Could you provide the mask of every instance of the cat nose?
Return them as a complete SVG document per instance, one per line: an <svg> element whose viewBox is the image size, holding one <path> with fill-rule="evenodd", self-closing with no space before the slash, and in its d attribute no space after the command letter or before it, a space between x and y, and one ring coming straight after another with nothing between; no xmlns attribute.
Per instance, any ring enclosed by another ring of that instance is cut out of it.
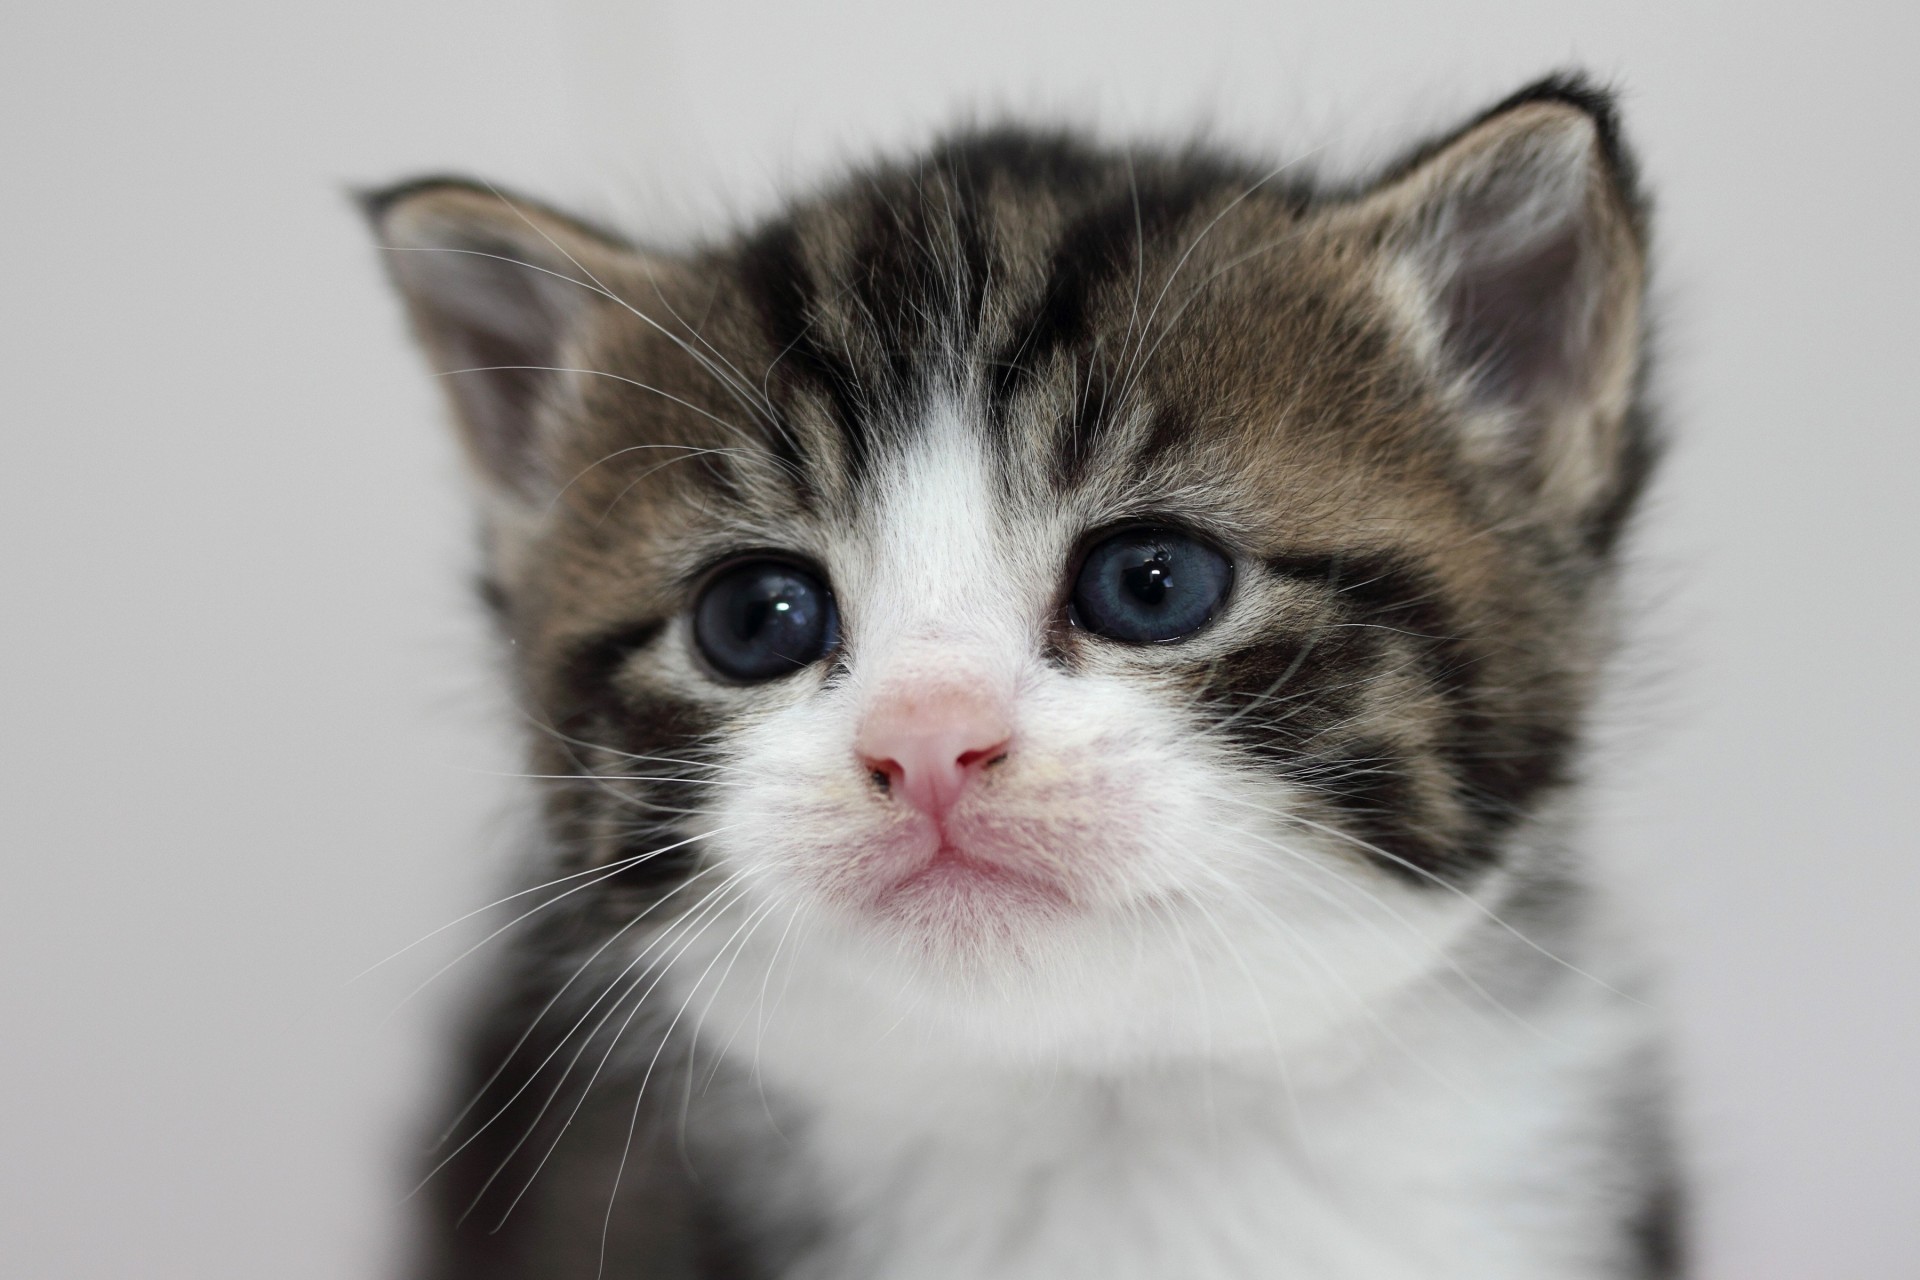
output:
<svg viewBox="0 0 1920 1280"><path fill-rule="evenodd" d="M977 691L957 686L886 696L864 716L854 747L862 764L892 794L937 819L951 809L974 778L1007 755L1011 734L1009 718L1000 704Z"/></svg>

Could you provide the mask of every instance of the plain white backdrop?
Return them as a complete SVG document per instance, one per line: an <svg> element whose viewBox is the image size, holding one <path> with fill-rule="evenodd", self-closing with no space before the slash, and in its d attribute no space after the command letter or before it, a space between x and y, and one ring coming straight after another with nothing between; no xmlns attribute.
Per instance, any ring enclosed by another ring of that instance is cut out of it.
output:
<svg viewBox="0 0 1920 1280"><path fill-rule="evenodd" d="M672 243L768 206L772 192L970 113L1046 113L1116 136L1212 134L1347 170L1552 68L1578 63L1617 83L1656 200L1666 399L1676 444L1638 545L1647 610L1596 793L1595 851L1641 907L1667 964L1709 1280L1920 1277L1920 685L1911 655L1920 614L1920 424L1912 388L1920 314L1914 10L1911 5L1108 2L634 4L633 0L346 0L302 8L202 0L174 6L15 4L0 34L0 753L0 1276L358 1278L386 1273L450 978L393 1008L477 935L457 928L356 982L367 965L485 901L501 875L513 753L466 582L471 552L455 455L344 188L424 170L470 170L618 220L640 238Z"/></svg>

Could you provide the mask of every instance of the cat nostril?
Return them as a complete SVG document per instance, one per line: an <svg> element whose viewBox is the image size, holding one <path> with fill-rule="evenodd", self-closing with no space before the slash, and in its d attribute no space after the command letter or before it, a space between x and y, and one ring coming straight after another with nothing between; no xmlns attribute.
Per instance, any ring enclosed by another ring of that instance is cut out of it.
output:
<svg viewBox="0 0 1920 1280"><path fill-rule="evenodd" d="M1011 728L1002 706L967 689L945 688L912 696L896 695L882 700L864 719L854 745L857 760L881 794L938 818L952 808L975 778L1006 759L1011 749Z"/></svg>
<svg viewBox="0 0 1920 1280"><path fill-rule="evenodd" d="M1002 744L988 749L967 751L958 756L956 762L963 770L979 765L983 767L989 767L1006 760L1008 753Z"/></svg>
<svg viewBox="0 0 1920 1280"><path fill-rule="evenodd" d="M937 740L912 744L917 748L893 757L864 757L862 762L881 797L898 800L937 817L953 806L972 778L1007 760L1011 750L1004 740L992 746L955 753Z"/></svg>

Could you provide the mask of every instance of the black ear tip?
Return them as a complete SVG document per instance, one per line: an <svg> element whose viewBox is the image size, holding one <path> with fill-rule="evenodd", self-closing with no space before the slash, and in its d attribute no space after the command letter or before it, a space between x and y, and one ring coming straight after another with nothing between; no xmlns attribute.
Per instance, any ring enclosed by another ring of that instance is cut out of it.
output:
<svg viewBox="0 0 1920 1280"><path fill-rule="evenodd" d="M432 192L463 192L481 195L499 195L497 189L483 182L458 175L437 174L417 177L381 186L349 188L348 197L355 202L368 222L377 228L383 225L389 213L399 205L415 197Z"/></svg>
<svg viewBox="0 0 1920 1280"><path fill-rule="evenodd" d="M1603 135L1617 134L1618 130L1617 92L1600 84L1583 70L1570 69L1553 73L1520 89L1484 113L1482 119L1491 118L1530 104L1553 103L1571 106L1589 116Z"/></svg>
<svg viewBox="0 0 1920 1280"><path fill-rule="evenodd" d="M1512 111L1534 104L1555 104L1572 108L1584 114L1592 123L1603 159L1623 189L1631 195L1637 188L1636 167L1625 143L1620 125L1617 89L1601 83L1583 70L1567 69L1551 74L1522 88L1484 112L1473 124L1477 125Z"/></svg>
<svg viewBox="0 0 1920 1280"><path fill-rule="evenodd" d="M543 219L550 230L539 235L560 234L557 228L617 251L631 250L634 246L623 235L602 224L571 214L490 181L457 174L429 174L382 186L349 188L348 194L377 233L390 229L395 210L416 200L446 198L442 212L462 223L510 228L509 239L522 234L519 229Z"/></svg>
<svg viewBox="0 0 1920 1280"><path fill-rule="evenodd" d="M344 193L367 223L376 230L382 225L386 213L399 197L393 187L373 187L349 186Z"/></svg>

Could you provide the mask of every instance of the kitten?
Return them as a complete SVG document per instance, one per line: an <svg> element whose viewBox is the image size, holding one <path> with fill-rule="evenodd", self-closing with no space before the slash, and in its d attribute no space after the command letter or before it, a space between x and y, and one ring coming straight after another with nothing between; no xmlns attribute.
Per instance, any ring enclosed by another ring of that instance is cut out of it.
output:
<svg viewBox="0 0 1920 1280"><path fill-rule="evenodd" d="M1654 1041L1645 1006L1600 978L1624 967L1569 843L1583 719L1607 654L1617 547L1655 451L1641 399L1645 214L1607 96L1574 78L1531 86L1363 185L1333 189L1208 152L1109 151L1063 134L1007 129L967 134L804 199L758 228L691 253L658 253L542 206L459 180L421 180L371 197L370 216L482 483L487 589L510 649L545 810L515 950L493 977L426 1189L421 1276L487 1277L1642 1278L1679 1274Z"/></svg>

